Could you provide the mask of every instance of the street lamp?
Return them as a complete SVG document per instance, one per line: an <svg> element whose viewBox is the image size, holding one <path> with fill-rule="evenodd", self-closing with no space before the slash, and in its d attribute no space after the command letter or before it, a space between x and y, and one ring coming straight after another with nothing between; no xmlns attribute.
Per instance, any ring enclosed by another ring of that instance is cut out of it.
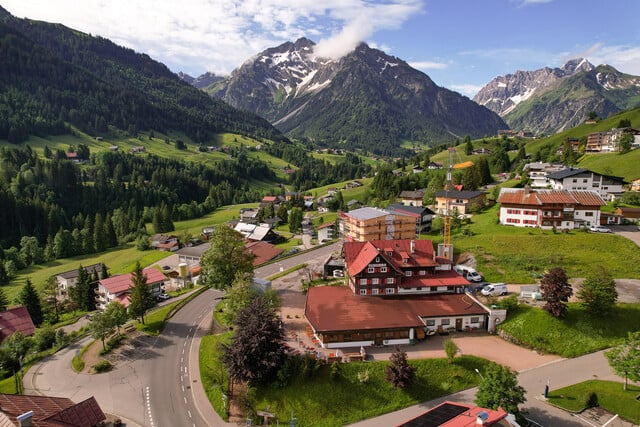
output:
<svg viewBox="0 0 640 427"><path fill-rule="evenodd" d="M480 372L478 368L475 368L475 372L480 376L483 381L484 379L484 378L482 374Z"/></svg>

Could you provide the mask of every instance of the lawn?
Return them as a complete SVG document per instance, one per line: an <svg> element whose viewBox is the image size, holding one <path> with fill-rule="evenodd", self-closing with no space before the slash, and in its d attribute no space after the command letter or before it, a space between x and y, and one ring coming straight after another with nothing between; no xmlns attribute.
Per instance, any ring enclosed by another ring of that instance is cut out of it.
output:
<svg viewBox="0 0 640 427"><path fill-rule="evenodd" d="M536 275L550 268L560 266L565 268L569 277L584 277L594 266L601 265L606 266L615 278L638 278L638 265L640 265L640 252L636 244L623 237L605 233L595 234L580 230L573 230L567 233L555 233L551 230L543 231L537 229L506 226L497 224L498 212L498 204L479 214L474 215L469 226L473 236L462 235L459 231L452 232L452 242L456 254L471 252L476 258L478 269L488 281L512 283L534 283ZM433 240L441 240L441 236L436 236Z"/></svg>
<svg viewBox="0 0 640 427"><path fill-rule="evenodd" d="M512 337L518 343L527 347L566 357L575 357L613 346L618 344L626 338L628 331L635 330L640 322L640 304L618 304L609 315L598 317L591 315L578 303L569 303L567 316L563 319L558 319L551 316L544 310L525 305L519 305L515 311L508 314L507 320L498 326L501 335L505 333Z"/></svg>
<svg viewBox="0 0 640 427"><path fill-rule="evenodd" d="M549 402L566 410L575 412L579 412L585 409L589 396L592 392L596 394L599 406L637 425L640 421L640 404L636 398L640 391L640 386L629 385L627 391L623 390L623 384L618 382L595 380L590 380L563 388L551 391L549 394Z"/></svg>
<svg viewBox="0 0 640 427"><path fill-rule="evenodd" d="M263 410L268 406L280 421L287 422L293 413L299 424L310 427L331 427L347 424L400 409L424 401L429 400L478 385L479 377L475 369L483 371L490 361L470 356L463 356L450 363L445 359L430 359L409 361L417 370L416 381L406 390L396 389L383 378L387 361L340 364L338 377L331 380L330 365L322 366L311 376L306 378L296 373L287 386L279 386L276 382L268 386L251 389L248 400L253 411ZM230 339L229 335L204 337L200 348L201 373L203 384L211 402L218 413L223 414L220 386L228 383L226 372L217 355L219 341ZM368 371L368 381L358 380L366 371Z"/></svg>
<svg viewBox="0 0 640 427"><path fill-rule="evenodd" d="M80 265L86 266L97 263L104 263L108 268L111 275L127 273L132 272L138 260L143 267L149 265L170 255L170 253L150 250L142 252L137 250L133 242L98 254L91 254L56 260L43 264L33 266L20 270L16 278L12 279L10 284L2 287L10 302L19 292L29 277L37 289L42 290L49 277L67 271L78 269Z"/></svg>

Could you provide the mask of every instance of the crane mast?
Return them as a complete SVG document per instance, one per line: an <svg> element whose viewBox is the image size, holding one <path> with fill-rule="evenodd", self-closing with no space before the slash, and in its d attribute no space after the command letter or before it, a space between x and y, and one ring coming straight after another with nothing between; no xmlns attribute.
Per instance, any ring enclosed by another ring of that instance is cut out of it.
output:
<svg viewBox="0 0 640 427"><path fill-rule="evenodd" d="M453 261L453 246L451 243L451 235L450 231L451 225L451 216L449 195L449 191L453 190L452 178L453 160L453 154L457 149L454 147L448 147L448 166L445 185L445 206L443 218L444 219L443 234L443 243L438 245L438 255Z"/></svg>

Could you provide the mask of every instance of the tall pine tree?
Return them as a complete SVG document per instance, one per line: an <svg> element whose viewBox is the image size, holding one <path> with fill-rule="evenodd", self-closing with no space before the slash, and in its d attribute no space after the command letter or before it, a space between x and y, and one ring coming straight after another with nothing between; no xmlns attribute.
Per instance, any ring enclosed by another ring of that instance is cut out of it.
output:
<svg viewBox="0 0 640 427"><path fill-rule="evenodd" d="M147 283L147 277L143 272L142 267L138 261L134 270L131 275L130 295L129 298L130 301L129 312L133 318L140 318L142 324L145 324L145 313L156 304L152 293Z"/></svg>
<svg viewBox="0 0 640 427"><path fill-rule="evenodd" d="M19 294L17 300L20 304L26 307L36 328L41 325L43 321L43 312L40 298L36 290L33 286L30 279L27 279L26 283Z"/></svg>

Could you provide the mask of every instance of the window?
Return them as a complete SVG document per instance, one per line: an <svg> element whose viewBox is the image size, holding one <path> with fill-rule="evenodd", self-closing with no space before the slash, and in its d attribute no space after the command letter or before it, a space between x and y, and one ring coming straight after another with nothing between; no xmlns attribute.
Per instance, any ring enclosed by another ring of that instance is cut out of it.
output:
<svg viewBox="0 0 640 427"><path fill-rule="evenodd" d="M368 268L367 272L369 273L373 273L375 272L375 268L373 267L368 267Z"/></svg>
<svg viewBox="0 0 640 427"><path fill-rule="evenodd" d="M393 288L386 288L386 293L389 294L393 294L395 293L395 289Z"/></svg>
<svg viewBox="0 0 640 427"><path fill-rule="evenodd" d="M419 273L420 276L422 276L426 275L426 271L424 270L420 270Z"/></svg>
<svg viewBox="0 0 640 427"><path fill-rule="evenodd" d="M433 319L427 319L426 322L426 326L435 326L435 320Z"/></svg>
<svg viewBox="0 0 640 427"><path fill-rule="evenodd" d="M374 285L378 285L379 283L379 278L372 278L372 284Z"/></svg>
<svg viewBox="0 0 640 427"><path fill-rule="evenodd" d="M450 323L450 319L441 319L441 325L449 325Z"/></svg>
<svg viewBox="0 0 640 427"><path fill-rule="evenodd" d="M394 283L394 279L393 277L390 277L386 278L386 283L388 284L392 284Z"/></svg>
<svg viewBox="0 0 640 427"><path fill-rule="evenodd" d="M376 257L375 260L376 263L379 263L380 261L380 257Z"/></svg>
<svg viewBox="0 0 640 427"><path fill-rule="evenodd" d="M592 217L594 213L590 211L586 211L588 212L585 212L585 216L588 217Z"/></svg>
<svg viewBox="0 0 640 427"><path fill-rule="evenodd" d="M470 322L476 324L474 323L479 323L479 317L471 317Z"/></svg>
<svg viewBox="0 0 640 427"><path fill-rule="evenodd" d="M375 288L373 289L372 290L372 295L378 295L378 292L379 290Z"/></svg>
<svg viewBox="0 0 640 427"><path fill-rule="evenodd" d="M393 338L394 336L394 331L385 331L384 336L386 338Z"/></svg>
<svg viewBox="0 0 640 427"><path fill-rule="evenodd" d="M361 278L360 281L360 285L367 285L367 279L365 278Z"/></svg>
<svg viewBox="0 0 640 427"><path fill-rule="evenodd" d="M382 273L386 273L388 270L389 269L385 266L384 266L380 268L380 272Z"/></svg>
<svg viewBox="0 0 640 427"><path fill-rule="evenodd" d="M360 295L367 295L367 290L365 289L360 289Z"/></svg>
<svg viewBox="0 0 640 427"><path fill-rule="evenodd" d="M412 275L412 271L406 271L405 273L406 277L411 277Z"/></svg>

